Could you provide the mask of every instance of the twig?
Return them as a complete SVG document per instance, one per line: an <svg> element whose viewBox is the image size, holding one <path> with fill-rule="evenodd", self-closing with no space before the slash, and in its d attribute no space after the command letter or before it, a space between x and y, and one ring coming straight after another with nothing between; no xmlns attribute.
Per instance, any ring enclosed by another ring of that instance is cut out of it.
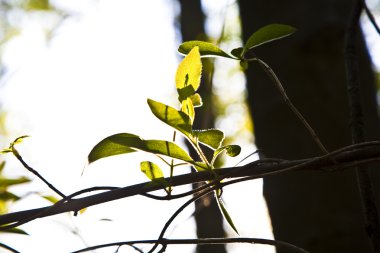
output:
<svg viewBox="0 0 380 253"><path fill-rule="evenodd" d="M364 9L371 23L375 29L378 34L380 35L380 29L376 21L374 16L371 11L368 7L365 0L362 0L363 6L364 4Z"/></svg>
<svg viewBox="0 0 380 253"><path fill-rule="evenodd" d="M216 244L239 243L262 244L266 245L270 245L283 248L290 250L295 253L308 253L308 251L296 246L286 242L275 240L256 238L238 237L240 238L210 238L188 239L169 239L163 238L159 240L145 240L133 241L117 242L106 244L98 245L72 252L73 253L79 253L86 252L92 250L109 247L122 245L143 244L150 244L173 245L181 245L198 244L196 245L205 244Z"/></svg>
<svg viewBox="0 0 380 253"><path fill-rule="evenodd" d="M16 253L20 253L20 252L5 244L1 243L0 244L0 248L3 248L11 252Z"/></svg>
<svg viewBox="0 0 380 253"><path fill-rule="evenodd" d="M22 157L17 150L13 148L13 153L15 156L21 163L25 168L36 176L40 179L51 189L56 193L62 197L62 198L66 198L66 195L65 195L50 183L41 175L35 170L31 167L24 161Z"/></svg>
<svg viewBox="0 0 380 253"><path fill-rule="evenodd" d="M287 95L287 94L281 83L281 82L275 73L268 64L267 64L262 60L258 58L256 56L251 60L254 60L258 62L260 66L265 72L272 80L283 99L286 104L296 116L305 127L308 131L312 137L314 141L322 152L323 154L327 154L328 152L324 145L322 143L318 136L314 130L303 116L293 104Z"/></svg>
<svg viewBox="0 0 380 253"><path fill-rule="evenodd" d="M350 17L346 32L345 43L345 54L348 96L350 113L350 123L353 143L359 143L364 141L364 134L363 111L361 103L359 73L356 49L356 42L357 32L359 29L359 22L361 13L363 9L364 0L354 0L352 13ZM361 165L356 170L358 186L364 212L367 234L371 240L374 252L379 253L380 251L380 226L378 209L376 205L376 199L371 180L368 166Z"/></svg>

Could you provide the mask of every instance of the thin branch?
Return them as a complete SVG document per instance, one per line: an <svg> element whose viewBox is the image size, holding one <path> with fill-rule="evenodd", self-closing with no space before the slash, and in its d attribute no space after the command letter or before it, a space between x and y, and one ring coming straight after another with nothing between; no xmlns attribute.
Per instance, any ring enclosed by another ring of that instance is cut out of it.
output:
<svg viewBox="0 0 380 253"><path fill-rule="evenodd" d="M264 71L271 79L275 85L275 86L281 95L285 103L291 110L305 127L312 137L314 141L322 152L323 154L327 154L328 152L324 145L322 143L318 136L314 130L303 116L299 111L293 104L287 95L287 94L281 83L281 82L275 73L270 66L260 59L255 56L254 60L258 62L260 66Z"/></svg>
<svg viewBox="0 0 380 253"><path fill-rule="evenodd" d="M11 252L16 253L20 253L20 252L7 245L0 242L0 248L3 248Z"/></svg>
<svg viewBox="0 0 380 253"><path fill-rule="evenodd" d="M256 238L238 237L240 238L210 238L188 239L169 239L163 238L159 240L145 240L133 241L117 242L106 244L99 245L87 248L72 252L73 253L80 253L98 249L103 248L122 245L145 244L160 244L165 246L168 245L189 245L214 244L242 243L244 243L270 245L290 250L295 253L308 253L308 251L296 246L286 242L275 240Z"/></svg>
<svg viewBox="0 0 380 253"><path fill-rule="evenodd" d="M364 7L364 0L353 0L353 8L346 31L345 42L345 58L346 64L347 86L350 115L350 123L353 143L359 143L365 141L364 132L363 110L361 102L360 91L360 82L356 48L357 34L359 30L359 22L362 11ZM364 214L367 235L371 240L374 252L379 253L380 251L380 225L378 208L376 205L376 198L370 175L369 167L363 165L356 168L357 181Z"/></svg>
<svg viewBox="0 0 380 253"><path fill-rule="evenodd" d="M41 175L24 161L22 157L17 150L13 148L13 153L15 156L21 163L25 168L36 176L40 179L51 189L56 193L62 197L63 198L65 198L67 196L64 194L55 187L50 183Z"/></svg>
<svg viewBox="0 0 380 253"><path fill-rule="evenodd" d="M371 11L368 7L365 0L362 0L364 7L365 12L374 28L375 28L376 32L380 35L380 28L377 23L374 16Z"/></svg>
<svg viewBox="0 0 380 253"><path fill-rule="evenodd" d="M212 173L205 171L176 176L172 178L173 186L185 185L197 182L219 180L222 178L229 178L252 177L252 179L264 176L274 176L281 171L281 173L290 172L296 170L331 170L351 167L357 164L352 164L353 161L368 163L376 163L380 157L380 141L373 141L349 146L343 148L332 152L328 155L306 159L290 161L271 161L259 160L244 166L220 169L216 169ZM148 183L142 183L121 188L117 188L104 192L80 198L73 198L91 190L103 189L97 187L89 188L68 196L69 200L63 200L51 206L11 213L0 216L0 225L11 224L22 221L31 217L40 218L66 212L74 211L75 212L87 207L119 199L129 197L162 189L165 186L155 185L151 185ZM332 156L339 164L338 168L331 160ZM216 173L219 178L214 178Z"/></svg>

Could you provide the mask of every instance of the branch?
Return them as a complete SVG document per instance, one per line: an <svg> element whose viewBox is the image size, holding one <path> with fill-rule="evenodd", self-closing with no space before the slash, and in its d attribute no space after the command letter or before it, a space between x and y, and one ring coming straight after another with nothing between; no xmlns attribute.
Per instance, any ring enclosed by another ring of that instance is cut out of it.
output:
<svg viewBox="0 0 380 253"><path fill-rule="evenodd" d="M270 245L283 248L287 248L293 252L304 253L308 253L308 251L291 244L281 241L267 239L253 238L247 238L241 237L239 238L211 238L189 239L170 239L162 238L158 240L146 240L132 241L118 242L94 246L72 252L73 253L80 253L107 247L126 245L141 244L159 244L165 247L168 245L181 245L198 244L196 245L205 244L217 244L236 243L240 243L261 244Z"/></svg>
<svg viewBox="0 0 380 253"><path fill-rule="evenodd" d="M177 186L200 182L225 179L231 178L236 181L227 181L220 183L221 187L244 180L250 180L285 173L302 170L314 170L333 171L337 169L347 168L351 168L360 164L368 164L380 162L380 141L374 141L348 146L323 156L306 159L289 161L272 159L267 159L259 160L243 166L230 168L216 169L211 172L207 171L192 173L172 177L172 185ZM83 190L73 194L51 206L44 207L11 213L0 216L0 225L12 224L31 219L41 218L71 211L76 212L84 208L103 203L137 195L141 195L164 188L164 186L142 183L121 188L109 188L95 187ZM97 190L107 190L103 192L80 198L74 198L81 194ZM339 164L333 164L332 158Z"/></svg>

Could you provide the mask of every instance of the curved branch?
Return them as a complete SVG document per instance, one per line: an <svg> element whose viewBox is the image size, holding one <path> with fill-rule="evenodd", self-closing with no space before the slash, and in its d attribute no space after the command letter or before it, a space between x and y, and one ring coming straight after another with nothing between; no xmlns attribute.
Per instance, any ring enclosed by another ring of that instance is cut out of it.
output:
<svg viewBox="0 0 380 253"><path fill-rule="evenodd" d="M106 244L99 245L86 248L76 251L71 253L78 253L85 252L102 248L124 245L143 244L160 244L164 246L171 245L181 245L198 244L196 245L203 244L215 244L238 243L243 243L258 244L271 245L277 247L286 248L296 253L308 253L308 251L296 246L286 242L275 240L256 238L239 237L241 238L211 238L189 239L168 239L164 238L157 240L146 240L132 241L118 242Z"/></svg>

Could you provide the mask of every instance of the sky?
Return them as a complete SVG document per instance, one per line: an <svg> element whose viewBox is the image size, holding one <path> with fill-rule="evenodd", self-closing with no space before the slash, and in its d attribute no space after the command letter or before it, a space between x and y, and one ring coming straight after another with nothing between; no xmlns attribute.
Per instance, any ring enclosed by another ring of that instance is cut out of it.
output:
<svg viewBox="0 0 380 253"><path fill-rule="evenodd" d="M10 134L8 142L21 135L31 135L18 148L26 161L56 187L66 194L91 186L125 186L146 181L145 177L139 170L139 162L146 159L145 154L133 154L101 160L86 166L86 157L93 146L105 137L117 133L126 132L136 134L145 139L171 139L173 132L156 119L150 112L146 102L147 97L177 107L174 82L174 75L181 56L176 52L180 39L174 25L178 14L178 6L169 0L152 0L130 1L121 0L103 1L56 1L57 6L71 11L76 14L68 18L55 30L51 39L46 42L46 34L41 27L41 18L25 17L22 33L9 44L4 52L4 61L10 73L6 84L1 87L0 100L4 109L8 112L7 125ZM167 219L185 200L159 202L141 197L134 197L88 208L84 214L74 217L68 213L34 221L21 227L29 232L31 236L2 236L2 242L10 245L22 252L67 252L95 244L119 241L156 238ZM222 193L228 209L241 235L247 237L272 238L264 202L261 196L261 180L228 187ZM12 205L11 212L49 205L40 195L52 195L51 191L19 165L15 160L9 157L6 172L12 175L28 175L35 180L26 187L15 187L14 191L22 195L27 194L25 199ZM236 13L236 8L228 0L219 2L220 6L211 1L205 1L205 10L211 10L208 29L216 34L221 26L220 20ZM191 215L192 207L185 210L177 219L166 236L173 238L195 238L194 225ZM241 105L229 108L233 118L220 120L219 125L228 133L232 133L237 129L231 129L230 122L241 122ZM242 156L230 161L232 165L254 151L254 146L246 144L250 137L244 136L236 143L243 146ZM273 248L268 246L229 246L232 252L243 252L253 248L260 252L273 252ZM244 78L239 74L232 78L236 84L233 90L244 91ZM168 247L167 252L193 252L194 246ZM222 83L223 77L215 80L219 92L226 91L232 94L231 87ZM250 202L238 197L243 191L251 193ZM230 67L228 60L218 60L217 65ZM130 248L124 247L118 252L133 252ZM227 226L228 236L235 236ZM115 249L108 249L100 252L114 252ZM176 173L188 173L187 168Z"/></svg>

